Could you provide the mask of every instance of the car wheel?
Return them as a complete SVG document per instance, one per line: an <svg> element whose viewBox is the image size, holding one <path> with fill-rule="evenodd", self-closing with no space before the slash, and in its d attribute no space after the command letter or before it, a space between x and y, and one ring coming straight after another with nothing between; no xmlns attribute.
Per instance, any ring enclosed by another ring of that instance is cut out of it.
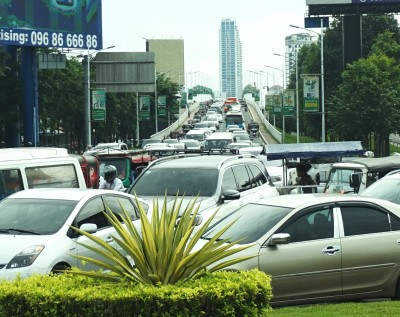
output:
<svg viewBox="0 0 400 317"><path fill-rule="evenodd" d="M390 299L395 300L400 300L400 277L397 282L395 293L393 297Z"/></svg>
<svg viewBox="0 0 400 317"><path fill-rule="evenodd" d="M70 266L64 263L60 263L58 264L57 264L52 268L51 273L57 275L57 274L61 274L64 272L62 271L69 270L71 268Z"/></svg>

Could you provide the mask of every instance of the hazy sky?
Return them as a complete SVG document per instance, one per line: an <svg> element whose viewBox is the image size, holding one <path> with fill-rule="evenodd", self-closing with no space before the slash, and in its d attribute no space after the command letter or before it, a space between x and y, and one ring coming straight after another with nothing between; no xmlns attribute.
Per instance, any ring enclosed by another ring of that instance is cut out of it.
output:
<svg viewBox="0 0 400 317"><path fill-rule="evenodd" d="M304 18L307 8L304 0L204 0L200 1L186 0L143 0L139 1L129 0L102 0L103 19L103 47L115 45L114 51L145 52L145 38L152 39L183 39L185 51L185 72L202 72L195 75L202 77L197 79L217 90L219 89L219 31L221 19L228 18L236 21L242 45L243 55L243 73L244 85L254 81L256 75L247 70L270 72L268 85L272 85L272 69L263 67L267 65L282 69L285 59L273 53L284 54L285 50L285 36L303 31L288 26L292 24L304 27ZM280 72L275 70L275 84L281 84ZM186 78L187 85L194 80L189 74ZM262 76L266 86L266 76Z"/></svg>

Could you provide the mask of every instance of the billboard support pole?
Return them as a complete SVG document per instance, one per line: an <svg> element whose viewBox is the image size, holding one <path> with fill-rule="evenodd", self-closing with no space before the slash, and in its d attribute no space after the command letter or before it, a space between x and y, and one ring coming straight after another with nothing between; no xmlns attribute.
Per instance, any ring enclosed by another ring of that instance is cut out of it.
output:
<svg viewBox="0 0 400 317"><path fill-rule="evenodd" d="M140 133L139 124L139 94L137 91L136 96L136 114L137 116L136 127L137 133L136 131L137 144L138 149L140 144L140 140L139 131Z"/></svg>

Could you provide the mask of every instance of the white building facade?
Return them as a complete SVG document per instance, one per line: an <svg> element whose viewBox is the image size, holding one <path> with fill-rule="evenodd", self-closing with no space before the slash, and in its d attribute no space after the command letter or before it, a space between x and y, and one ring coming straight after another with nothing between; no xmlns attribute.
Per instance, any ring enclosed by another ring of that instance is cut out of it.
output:
<svg viewBox="0 0 400 317"><path fill-rule="evenodd" d="M235 21L230 19L222 19L219 32L220 62L220 89L222 93L228 97L236 97L241 98L242 96L243 81L242 74L242 45L239 36L239 32Z"/></svg>
<svg viewBox="0 0 400 317"><path fill-rule="evenodd" d="M307 33L299 33L297 34L292 34L285 37L285 59L286 85L288 85L290 81L290 75L295 72L296 67L296 63L297 53L303 45L310 45L313 41L313 36Z"/></svg>

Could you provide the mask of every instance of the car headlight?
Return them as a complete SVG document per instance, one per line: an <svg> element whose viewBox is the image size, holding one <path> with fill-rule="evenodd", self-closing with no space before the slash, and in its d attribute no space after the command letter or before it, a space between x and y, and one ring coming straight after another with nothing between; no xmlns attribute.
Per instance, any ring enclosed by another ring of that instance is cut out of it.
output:
<svg viewBox="0 0 400 317"><path fill-rule="evenodd" d="M6 267L8 269L20 268L29 266L33 264L36 259L45 247L44 245L35 245L28 247L19 253L10 261Z"/></svg>

